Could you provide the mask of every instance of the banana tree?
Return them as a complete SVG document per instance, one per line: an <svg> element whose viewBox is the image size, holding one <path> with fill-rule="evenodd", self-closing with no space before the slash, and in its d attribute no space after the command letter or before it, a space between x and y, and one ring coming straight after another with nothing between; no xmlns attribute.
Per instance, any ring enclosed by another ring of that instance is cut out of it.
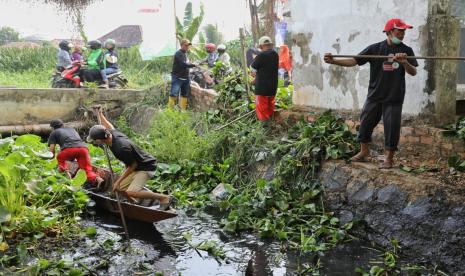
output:
<svg viewBox="0 0 465 276"><path fill-rule="evenodd" d="M200 10L200 15L194 17L192 9L192 2L188 2L185 8L183 23L181 21L177 16L176 19L176 32L178 40L187 39L192 41L197 34L203 20L204 14L204 7L201 3Z"/></svg>

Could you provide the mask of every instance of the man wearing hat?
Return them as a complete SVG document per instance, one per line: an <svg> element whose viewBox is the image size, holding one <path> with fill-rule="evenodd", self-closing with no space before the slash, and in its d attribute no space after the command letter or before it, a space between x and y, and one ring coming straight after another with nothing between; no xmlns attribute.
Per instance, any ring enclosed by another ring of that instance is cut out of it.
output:
<svg viewBox="0 0 465 276"><path fill-rule="evenodd" d="M60 151L57 156L58 168L60 172L67 172L68 176L70 176L68 169L68 165L65 161L72 161L77 160L80 169L84 170L86 173L88 182L98 185L103 182L103 179L96 175L92 168L89 152L87 146L81 139L75 128L65 127L61 119L55 119L51 121L50 126L53 130L49 137L48 142L49 148L53 155L52 159L55 155L55 150L57 143L60 147Z"/></svg>
<svg viewBox="0 0 465 276"><path fill-rule="evenodd" d="M156 167L157 160L152 156L142 150L124 134L114 128L114 127L105 117L102 112L101 107L97 107L97 114L100 118L102 125L96 125L91 128L87 138L87 142L99 145L103 144L107 145L117 159L123 162L126 168L122 174L113 184L113 191L117 190L123 193L131 201L139 202L139 199L146 199L159 200L160 204L160 208L164 210L170 207L170 196L159 194L144 190L144 187L149 179L152 177Z"/></svg>
<svg viewBox="0 0 465 276"><path fill-rule="evenodd" d="M264 36L259 39L259 47L261 51L255 58L251 65L252 70L255 77L254 83L255 87L256 105L256 113L259 120L266 123L270 121L274 112L275 100L275 96L277 91L278 83L279 56L273 48L273 44L271 40L268 36Z"/></svg>
<svg viewBox="0 0 465 276"><path fill-rule="evenodd" d="M361 147L361 151L350 160L356 162L365 162L370 155L368 145L371 141L371 137L374 129L381 119L383 118L385 140L385 158L379 168L393 168L393 162L394 152L398 150L397 146L399 141L401 125L402 106L404 101L405 91L405 72L414 77L417 73L416 67L419 65L415 59L407 59L406 56L414 56L413 50L402 42L404 38L406 29L413 28L400 19L396 18L388 20L383 31L387 34L387 39L369 46L358 55L377 55L392 56L387 59L361 58L355 58L334 60L330 53L325 54L324 59L326 63L349 67L370 63L370 79L367 98L362 111L360 119L360 127L358 137Z"/></svg>
<svg viewBox="0 0 465 276"><path fill-rule="evenodd" d="M175 106L180 90L181 92L181 96L179 105L182 110L186 110L187 106L187 98L190 92L190 88L189 69L195 67L196 65L190 63L187 54L192 44L188 39L184 39L180 41L181 48L175 53L171 75L172 79L171 87L171 91L169 96L168 107L171 108Z"/></svg>

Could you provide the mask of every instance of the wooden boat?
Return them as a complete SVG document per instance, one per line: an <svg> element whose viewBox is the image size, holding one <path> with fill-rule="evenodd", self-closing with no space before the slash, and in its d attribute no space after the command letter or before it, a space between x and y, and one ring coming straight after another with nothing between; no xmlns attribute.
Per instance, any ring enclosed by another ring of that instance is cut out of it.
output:
<svg viewBox="0 0 465 276"><path fill-rule="evenodd" d="M152 223L171 218L176 217L177 215L174 209L171 208L165 211L159 210L156 209L157 205L153 205L148 207L136 204L132 204L124 201L120 203L125 217L136 220ZM117 200L108 196L103 193L95 192L89 189L87 191L90 196L98 205L112 213L119 214L119 210Z"/></svg>
<svg viewBox="0 0 465 276"><path fill-rule="evenodd" d="M124 201L120 195L121 204L125 217L136 220L145 222L152 223L171 218L178 216L176 212L172 207L165 211L157 209L158 204L150 203L146 207L143 203L151 200L143 200L141 204L134 204ZM119 214L118 204L116 198L111 197L110 193L107 189L111 189L111 179L109 170L93 167L95 173L104 179L103 187L108 188L103 191L99 191L91 185L85 185L84 187L90 196L98 205L112 213ZM77 173L78 169L77 163L73 164L70 164L70 172ZM149 191L146 187L145 190Z"/></svg>

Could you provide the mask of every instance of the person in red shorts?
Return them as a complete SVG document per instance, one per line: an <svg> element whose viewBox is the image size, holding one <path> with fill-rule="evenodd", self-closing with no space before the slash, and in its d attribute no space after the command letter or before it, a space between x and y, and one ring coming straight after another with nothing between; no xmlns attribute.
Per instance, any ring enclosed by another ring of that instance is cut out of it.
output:
<svg viewBox="0 0 465 276"><path fill-rule="evenodd" d="M261 51L256 57L251 65L252 71L255 76L254 85L255 83L256 106L256 113L258 119L266 124L269 123L274 112L275 102L275 97L278 85L278 78L279 56L277 52L273 48L273 44L270 38L266 36L259 38L259 47Z"/></svg>
<svg viewBox="0 0 465 276"><path fill-rule="evenodd" d="M92 169L92 167L89 152L86 144L82 140L77 132L74 128L65 127L62 120L58 119L51 120L50 126L53 130L49 137L48 142L49 148L54 158L55 154L56 145L59 145L60 151L56 157L58 162L58 168L60 172L66 172L70 176L68 165L65 161L77 161L79 168L86 172L87 180L90 183L100 185L104 180L96 174Z"/></svg>

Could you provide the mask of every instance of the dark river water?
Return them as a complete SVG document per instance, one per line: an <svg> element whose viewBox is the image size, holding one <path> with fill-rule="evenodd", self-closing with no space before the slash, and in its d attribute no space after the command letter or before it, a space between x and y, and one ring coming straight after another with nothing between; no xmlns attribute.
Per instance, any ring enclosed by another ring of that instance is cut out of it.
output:
<svg viewBox="0 0 465 276"><path fill-rule="evenodd" d="M134 221L127 221L130 234L130 249L113 254L108 261L109 265L101 275L153 275L157 273L164 273L158 275L197 275L201 276L214 275L300 275L307 275L311 274L310 270L306 270L306 265L313 262L313 258L309 256L301 256L296 252L280 253L280 243L274 242L266 242L251 234L247 234L235 237L227 236L222 232L215 217L204 213L190 214L180 211L178 217L166 220L153 225ZM365 243L355 241L337 247L327 252L321 259L320 275L358 275L354 272L357 267L363 267L366 271L371 260L378 258L379 252L369 248ZM93 219L87 219L85 224L97 227L97 238L102 240L110 238L122 243L121 234L123 230L118 216L98 210L98 215ZM194 249L183 236L183 234L189 233L193 236L190 244L196 245L203 241L215 241L222 249L226 255L225 259L216 258L204 251ZM83 260L88 262L93 260Z"/></svg>

